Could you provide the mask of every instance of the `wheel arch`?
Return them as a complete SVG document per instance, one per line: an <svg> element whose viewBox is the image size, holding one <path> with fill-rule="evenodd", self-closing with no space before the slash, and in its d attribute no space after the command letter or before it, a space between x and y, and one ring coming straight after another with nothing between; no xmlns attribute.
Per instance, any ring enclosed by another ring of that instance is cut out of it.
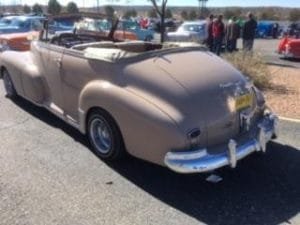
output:
<svg viewBox="0 0 300 225"><path fill-rule="evenodd" d="M88 123L89 119L92 114L95 113L100 110L101 111L102 111L112 119L112 120L115 124L121 136L121 141L125 151L126 151L126 146L124 140L123 134L117 121L109 111L108 111L104 108L100 106L92 106L87 110L84 123L85 123L85 132L87 135Z"/></svg>

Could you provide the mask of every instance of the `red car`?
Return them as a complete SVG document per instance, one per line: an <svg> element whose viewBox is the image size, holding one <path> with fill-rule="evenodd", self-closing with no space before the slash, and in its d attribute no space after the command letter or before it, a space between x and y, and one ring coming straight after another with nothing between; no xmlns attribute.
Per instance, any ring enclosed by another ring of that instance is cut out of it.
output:
<svg viewBox="0 0 300 225"><path fill-rule="evenodd" d="M286 36L288 37L284 37L280 42L278 48L278 53L286 58L293 58L300 59L300 39L295 38Z"/></svg>

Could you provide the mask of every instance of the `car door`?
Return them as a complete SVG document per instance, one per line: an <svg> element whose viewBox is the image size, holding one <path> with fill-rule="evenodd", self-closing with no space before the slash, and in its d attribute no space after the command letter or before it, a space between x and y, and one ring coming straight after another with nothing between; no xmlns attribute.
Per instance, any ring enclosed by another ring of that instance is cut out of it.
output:
<svg viewBox="0 0 300 225"><path fill-rule="evenodd" d="M46 43L40 42L39 45L39 54L40 60L39 58L40 63L39 67L43 69L43 75L44 75L49 92L47 103L49 106L57 111L62 111L63 107L62 88L61 79L62 59L65 48L60 46L55 45L50 43Z"/></svg>
<svg viewBox="0 0 300 225"><path fill-rule="evenodd" d="M64 104L63 109L65 113L69 120L78 121L78 107L79 97L80 93L85 85L94 77L94 71L92 71L88 60L84 56L83 52L71 49L66 49L63 56L62 63L61 78L62 92Z"/></svg>

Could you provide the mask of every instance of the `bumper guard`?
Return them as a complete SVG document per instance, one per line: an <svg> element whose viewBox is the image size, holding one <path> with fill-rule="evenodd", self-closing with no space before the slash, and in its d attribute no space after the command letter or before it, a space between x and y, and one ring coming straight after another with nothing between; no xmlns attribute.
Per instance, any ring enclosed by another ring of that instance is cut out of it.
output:
<svg viewBox="0 0 300 225"><path fill-rule="evenodd" d="M191 151L183 152L168 152L165 156L165 165L175 172L182 173L195 173L208 172L219 168L224 166L229 165L233 168L236 168L237 161L245 157L254 152L259 151L265 152L267 143L274 137L278 136L278 118L275 114L269 113L264 116L262 120L258 124L258 131L255 138L249 139L245 142L241 144L237 143L237 141L233 139L230 139L226 147L225 145L223 152L218 154L209 154L206 148Z"/></svg>

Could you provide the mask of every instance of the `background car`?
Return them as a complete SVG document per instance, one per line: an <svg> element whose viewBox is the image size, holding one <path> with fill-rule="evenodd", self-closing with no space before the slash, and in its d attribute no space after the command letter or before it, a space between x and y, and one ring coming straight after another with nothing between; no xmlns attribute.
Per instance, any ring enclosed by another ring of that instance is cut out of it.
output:
<svg viewBox="0 0 300 225"><path fill-rule="evenodd" d="M176 30L181 23L180 21L166 18L164 23L165 27L165 29L167 32L171 32L176 31ZM148 28L153 30L158 33L162 32L161 31L161 20L157 18L150 18L150 24Z"/></svg>
<svg viewBox="0 0 300 225"><path fill-rule="evenodd" d="M266 38L272 36L272 31L274 22L272 21L259 21L257 25L256 36L258 38Z"/></svg>
<svg viewBox="0 0 300 225"><path fill-rule="evenodd" d="M101 36L107 36L112 28L113 27L113 23L111 19L102 19L88 18L84 18L84 19L77 23L76 25L76 29L82 34L91 34ZM113 36L115 40L136 40L138 39L136 34L132 32L124 30L121 30L117 28L114 32L114 36ZM119 19L118 22L119 24Z"/></svg>
<svg viewBox="0 0 300 225"><path fill-rule="evenodd" d="M13 19L17 17L18 16L6 16L8 17L4 17L0 19L0 27L4 27L9 25L12 21Z"/></svg>
<svg viewBox="0 0 300 225"><path fill-rule="evenodd" d="M279 42L278 49L278 53L284 57L285 58L289 58L300 59L300 38L286 36Z"/></svg>
<svg viewBox="0 0 300 225"><path fill-rule="evenodd" d="M48 28L49 33L54 34L57 32L65 32L63 31L71 32L73 31L75 23L79 21L81 18L82 17L78 14L61 14L53 17L49 17L49 30Z"/></svg>
<svg viewBox="0 0 300 225"><path fill-rule="evenodd" d="M142 29L140 25L140 24L135 21L129 20L120 20L119 24L119 28L120 30L124 30L129 31L135 33L139 41L140 40L149 41L153 40L154 36L154 30L150 29Z"/></svg>
<svg viewBox="0 0 300 225"><path fill-rule="evenodd" d="M4 26L0 26L0 35L2 34L19 33L23 33L33 31L38 31L42 29L44 19L46 19L44 17L34 16L19 16L14 18L13 18L9 24L10 25Z"/></svg>
<svg viewBox="0 0 300 225"><path fill-rule="evenodd" d="M6 50L25 51L29 51L30 47L31 40L37 38L41 29L42 31L43 25L44 17L29 16L16 16L12 17L9 17L9 21L7 25L0 26L0 51L2 52ZM5 16L3 19L7 18Z"/></svg>
<svg viewBox="0 0 300 225"><path fill-rule="evenodd" d="M207 30L206 26L207 22L203 20L204 21L191 21L185 22L181 25L178 28L175 32L168 32L167 35L167 40L169 41L173 41L186 42L191 41L200 43L202 42L208 37Z"/></svg>
<svg viewBox="0 0 300 225"><path fill-rule="evenodd" d="M0 52L7 51L5 50L24 51L28 51L30 48L31 41L39 37L39 32L35 31L29 31L31 32L22 33L4 34L0 35Z"/></svg>

